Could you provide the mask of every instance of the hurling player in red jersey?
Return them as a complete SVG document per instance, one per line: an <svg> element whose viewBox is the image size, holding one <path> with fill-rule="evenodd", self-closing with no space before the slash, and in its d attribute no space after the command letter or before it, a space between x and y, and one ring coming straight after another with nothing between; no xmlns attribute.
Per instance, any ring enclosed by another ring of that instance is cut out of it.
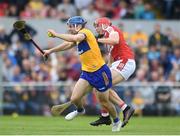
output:
<svg viewBox="0 0 180 136"><path fill-rule="evenodd" d="M110 65L110 67L112 75L112 81L113 85L115 85L123 81L128 80L129 77L134 73L136 66L134 58L134 54L130 47L129 47L124 39L122 31L117 27L112 25L111 21L107 18L106 17L102 17L95 20L94 25L95 28L97 33L104 37L96 39L98 42L104 44L108 49L108 58L109 56L108 62ZM134 109L126 104L117 94L115 91L111 90L110 93L110 99L111 101L119 106L123 112L123 122L122 127L124 127L128 122L128 121L133 114L134 113ZM97 120L93 122L90 123L91 125L96 126L104 124L108 125L112 124L110 119L109 114L105 108L102 108L101 113L101 117ZM98 97L100 102L101 101L101 97Z"/></svg>

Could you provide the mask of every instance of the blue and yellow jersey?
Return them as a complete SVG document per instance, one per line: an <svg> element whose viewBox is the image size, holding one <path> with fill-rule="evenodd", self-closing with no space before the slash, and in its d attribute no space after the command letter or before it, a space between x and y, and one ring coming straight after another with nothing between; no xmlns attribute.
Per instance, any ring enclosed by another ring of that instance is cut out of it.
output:
<svg viewBox="0 0 180 136"><path fill-rule="evenodd" d="M79 33L81 33L85 34L86 37L85 40L84 40L79 43L77 43L77 47L78 53L80 57L80 59L82 66L82 70L88 72L92 72L96 71L102 67L105 63L103 59L97 42L94 35L93 34L90 30L83 28L85 29L80 30Z"/></svg>

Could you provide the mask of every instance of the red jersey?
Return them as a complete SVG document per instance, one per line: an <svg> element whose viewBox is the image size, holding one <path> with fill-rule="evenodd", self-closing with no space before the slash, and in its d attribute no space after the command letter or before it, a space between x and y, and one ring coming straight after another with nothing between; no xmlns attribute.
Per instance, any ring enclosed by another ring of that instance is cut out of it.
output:
<svg viewBox="0 0 180 136"><path fill-rule="evenodd" d="M114 26L109 26L112 27L115 32L118 32L119 36L119 43L115 45L106 45L111 47L110 48L109 51L114 61L122 59L134 59L134 54L132 50L127 44L123 36L123 34L121 30L118 27ZM106 31L104 36L106 37L104 38L108 38L110 33Z"/></svg>

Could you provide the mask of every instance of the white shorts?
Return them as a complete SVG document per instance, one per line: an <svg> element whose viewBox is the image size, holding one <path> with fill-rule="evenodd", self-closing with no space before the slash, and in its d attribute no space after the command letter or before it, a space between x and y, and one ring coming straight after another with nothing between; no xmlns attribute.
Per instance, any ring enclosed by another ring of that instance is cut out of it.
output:
<svg viewBox="0 0 180 136"><path fill-rule="evenodd" d="M129 80L127 79L134 73L136 66L135 60L131 59L126 59L128 60L118 60L112 63L111 67L109 68L112 70L114 70L118 72L123 76L125 80Z"/></svg>

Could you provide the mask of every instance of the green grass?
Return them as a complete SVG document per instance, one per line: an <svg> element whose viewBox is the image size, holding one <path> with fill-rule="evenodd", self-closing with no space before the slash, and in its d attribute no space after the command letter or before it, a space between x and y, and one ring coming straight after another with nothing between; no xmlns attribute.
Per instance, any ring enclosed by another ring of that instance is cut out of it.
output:
<svg viewBox="0 0 180 136"><path fill-rule="evenodd" d="M28 116L20 116L15 118L11 116L1 116L0 119L0 134L3 135L7 134L9 135L13 134L18 135L29 135L27 134L36 135L54 135L52 134L61 135L111 135L115 134L116 135L149 135L180 135L180 117L135 117L131 119L129 124L119 132L115 133L111 132L111 126L107 126L93 127L89 125L89 122L93 121L98 118L96 117L82 116L78 117L72 121L65 121L64 117L60 116L61 117L50 117Z"/></svg>

